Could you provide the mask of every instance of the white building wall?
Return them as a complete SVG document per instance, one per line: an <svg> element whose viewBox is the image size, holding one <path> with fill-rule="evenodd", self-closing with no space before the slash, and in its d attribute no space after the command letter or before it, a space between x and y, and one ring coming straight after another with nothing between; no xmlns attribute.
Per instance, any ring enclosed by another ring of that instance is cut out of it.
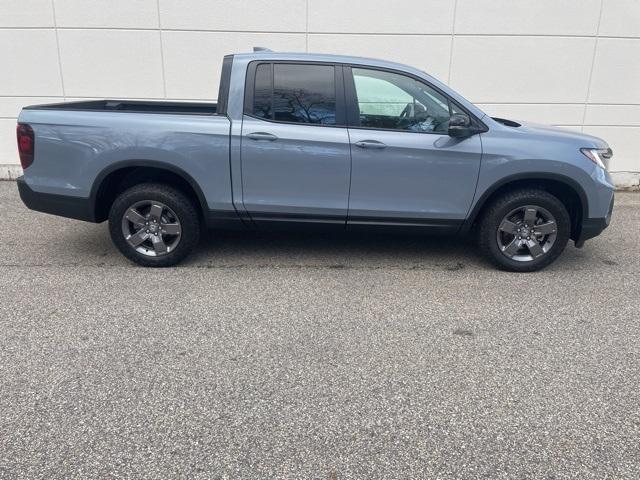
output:
<svg viewBox="0 0 640 480"><path fill-rule="evenodd" d="M0 176L19 173L15 141L15 119L22 105L98 97L203 100L216 98L222 55L249 50L256 45L278 50L341 53L378 57L407 63L425 70L444 81L492 115L564 126L604 137L615 151L611 168L618 182L637 182L640 177L640 39L640 0L147 0L0 0Z"/></svg>

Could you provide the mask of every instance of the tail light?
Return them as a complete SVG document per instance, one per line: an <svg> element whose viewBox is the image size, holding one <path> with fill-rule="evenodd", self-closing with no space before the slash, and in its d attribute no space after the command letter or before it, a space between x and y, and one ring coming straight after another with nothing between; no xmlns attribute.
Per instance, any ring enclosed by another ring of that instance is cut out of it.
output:
<svg viewBox="0 0 640 480"><path fill-rule="evenodd" d="M30 125L18 123L17 128L17 142L21 165L23 170L29 167L33 163L34 157L35 136L33 130Z"/></svg>

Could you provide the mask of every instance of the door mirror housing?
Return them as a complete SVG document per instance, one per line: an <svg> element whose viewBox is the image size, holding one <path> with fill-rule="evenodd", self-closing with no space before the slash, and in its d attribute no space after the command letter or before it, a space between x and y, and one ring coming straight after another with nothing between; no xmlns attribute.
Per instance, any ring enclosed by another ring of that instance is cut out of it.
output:
<svg viewBox="0 0 640 480"><path fill-rule="evenodd" d="M455 138L462 138L470 136L477 133L477 129L473 126L471 121L468 115L459 113L451 115L449 120L448 135Z"/></svg>

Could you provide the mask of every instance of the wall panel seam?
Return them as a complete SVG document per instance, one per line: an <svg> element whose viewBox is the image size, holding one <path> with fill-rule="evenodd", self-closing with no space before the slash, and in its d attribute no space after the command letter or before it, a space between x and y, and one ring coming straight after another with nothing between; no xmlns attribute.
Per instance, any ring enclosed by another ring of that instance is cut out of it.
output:
<svg viewBox="0 0 640 480"><path fill-rule="evenodd" d="M602 17L604 0L600 0L600 8L598 20L595 37L592 59L591 66L588 79L586 97L585 97L582 123L583 127L580 131L584 132L584 124L586 119L586 115L588 103L590 96L590 90L592 85L592 81L594 68L598 45L599 34Z"/></svg>
<svg viewBox="0 0 640 480"><path fill-rule="evenodd" d="M447 84L449 84L451 79L451 74L453 58L454 53L455 31L456 18L457 10L458 0L455 0L454 4L453 9L451 32L450 46L450 50L447 80Z"/></svg>
<svg viewBox="0 0 640 480"><path fill-rule="evenodd" d="M56 47L57 51L59 72L61 84L62 94L63 101L66 101L66 92L64 82L64 75L62 65L61 57L61 53L57 23L57 18L55 4L55 0L51 0L52 11L54 24L54 31L56 42Z"/></svg>
<svg viewBox="0 0 640 480"><path fill-rule="evenodd" d="M306 0L305 19L305 52L309 53L309 46L308 42L309 38L309 1L311 0Z"/></svg>
<svg viewBox="0 0 640 480"><path fill-rule="evenodd" d="M423 33L417 32L413 33L397 32L351 32L329 31L279 30L240 30L236 29L170 28L165 27L161 29L166 32L238 33L259 34L306 34L310 35L381 36L432 36L449 37L451 33ZM503 34L493 33L456 33L455 37L489 37L504 38L523 37L538 38L542 37L555 38L567 38L594 39L595 35L546 34L524 33L507 33ZM93 26L71 27L53 27L59 30L104 30L151 31L157 31L157 27L133 27ZM640 36L608 35L597 35L601 39L627 40L634 41L640 40ZM26 26L10 27L2 26L0 30L51 30L52 27L30 27Z"/></svg>
<svg viewBox="0 0 640 480"><path fill-rule="evenodd" d="M163 40L161 19L160 8L160 0L156 0L157 14L158 26L160 47L161 65L162 76L163 90L163 94L166 99L167 93L166 81L165 62Z"/></svg>

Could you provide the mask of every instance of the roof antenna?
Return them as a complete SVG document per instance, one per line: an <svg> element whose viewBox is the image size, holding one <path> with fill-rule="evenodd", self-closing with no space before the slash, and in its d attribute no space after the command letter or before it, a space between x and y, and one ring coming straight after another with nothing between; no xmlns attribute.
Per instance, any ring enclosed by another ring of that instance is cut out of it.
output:
<svg viewBox="0 0 640 480"><path fill-rule="evenodd" d="M272 52L272 50L268 48L264 47L254 46L253 48L253 52Z"/></svg>

